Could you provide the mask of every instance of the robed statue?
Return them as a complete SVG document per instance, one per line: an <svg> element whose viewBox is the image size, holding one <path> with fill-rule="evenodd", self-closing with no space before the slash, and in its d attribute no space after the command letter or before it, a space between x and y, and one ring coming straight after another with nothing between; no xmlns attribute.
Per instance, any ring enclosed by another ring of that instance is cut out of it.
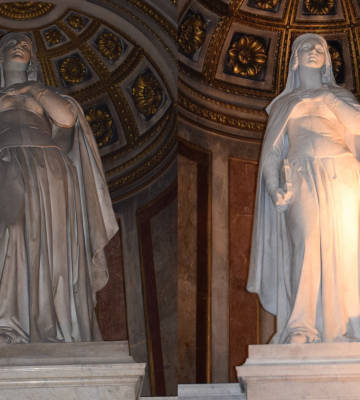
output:
<svg viewBox="0 0 360 400"><path fill-rule="evenodd" d="M37 79L37 61L31 39L25 34L9 33L0 40L0 65L1 79L0 102L0 343L102 341L94 310L95 293L107 283L108 272L103 249L118 229L95 140L81 108L75 100L68 96L61 95L53 88L42 85Z"/></svg>
<svg viewBox="0 0 360 400"><path fill-rule="evenodd" d="M351 92L338 86L335 81L327 42L316 34L305 34L298 37L293 43L286 88L268 107L269 119L264 141L259 168L248 290L259 294L262 305L269 312L277 316L277 330L271 343L294 343L339 342L360 341L360 281L359 270L360 254L359 250L360 172L358 139L360 134L360 106Z"/></svg>

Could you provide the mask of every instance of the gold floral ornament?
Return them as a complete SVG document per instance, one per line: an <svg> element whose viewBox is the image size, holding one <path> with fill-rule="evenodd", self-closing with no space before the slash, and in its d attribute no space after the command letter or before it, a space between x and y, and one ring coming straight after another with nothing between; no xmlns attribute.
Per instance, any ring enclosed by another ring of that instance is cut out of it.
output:
<svg viewBox="0 0 360 400"><path fill-rule="evenodd" d="M56 44L60 43L61 39L62 39L62 35L60 31L52 28L47 31L46 30L45 37L48 43L52 44Z"/></svg>
<svg viewBox="0 0 360 400"><path fill-rule="evenodd" d="M60 70L61 75L65 81L71 84L80 83L86 76L86 67L84 63L78 58L68 57L61 63Z"/></svg>
<svg viewBox="0 0 360 400"><path fill-rule="evenodd" d="M36 2L15 2L13 3L6 3L0 4L0 16L11 19L20 20L28 20L40 17L47 14L53 10L55 5L50 3Z"/></svg>
<svg viewBox="0 0 360 400"><path fill-rule="evenodd" d="M280 1L281 0L255 0L255 3L260 9L265 10L270 10L274 8Z"/></svg>
<svg viewBox="0 0 360 400"><path fill-rule="evenodd" d="M78 14L72 14L68 19L68 21L69 25L75 29L80 30L84 27L85 23L84 19Z"/></svg>
<svg viewBox="0 0 360 400"><path fill-rule="evenodd" d="M304 4L305 4L306 9L312 14L321 15L325 15L329 13L332 9L334 6L334 0L305 0Z"/></svg>
<svg viewBox="0 0 360 400"><path fill-rule="evenodd" d="M108 59L108 60L113 61L117 59L121 54L123 50L123 48L122 43L118 37L109 32L104 32L99 36L98 43L98 47L102 55Z"/></svg>
<svg viewBox="0 0 360 400"><path fill-rule="evenodd" d="M266 64L267 60L266 50L262 41L251 36L242 36L239 40L234 42L228 52L229 57L228 61L233 70L234 73L246 77L254 77L262 71Z"/></svg>
<svg viewBox="0 0 360 400"><path fill-rule="evenodd" d="M343 61L341 55L335 48L330 45L328 45L328 49L331 57L333 71L335 78L336 78L341 70L343 63Z"/></svg>
<svg viewBox="0 0 360 400"><path fill-rule="evenodd" d="M86 112L85 116L91 127L97 142L98 147L100 148L106 144L109 140L113 132L113 121L110 117L108 113L97 108L91 108Z"/></svg>
<svg viewBox="0 0 360 400"><path fill-rule="evenodd" d="M133 86L132 93L135 105L138 111L146 117L156 113L160 106L162 102L163 96L163 90L158 82L150 73L145 73L139 76L138 76Z"/></svg>
<svg viewBox="0 0 360 400"><path fill-rule="evenodd" d="M186 20L180 27L179 44L182 50L186 53L191 55L195 54L198 49L204 44L205 39L206 27L206 23L203 17L199 14L197 15L192 15L186 19Z"/></svg>

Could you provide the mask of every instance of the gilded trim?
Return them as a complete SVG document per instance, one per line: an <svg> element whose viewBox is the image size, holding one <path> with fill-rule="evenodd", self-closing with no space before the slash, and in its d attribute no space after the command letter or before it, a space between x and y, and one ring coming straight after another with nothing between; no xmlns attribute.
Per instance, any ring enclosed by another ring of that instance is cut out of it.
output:
<svg viewBox="0 0 360 400"><path fill-rule="evenodd" d="M177 63L177 59L174 54L173 54L169 48L162 39L158 36L156 32L155 32L142 21L137 17L118 5L110 0L101 0L104 2L118 9L132 17L134 19L139 23L145 27L163 46L172 58L175 63Z"/></svg>
<svg viewBox="0 0 360 400"><path fill-rule="evenodd" d="M148 132L153 134L165 124L163 123L167 122L161 133L150 145L137 155L125 163L106 172L107 177L114 175L123 170L134 164L140 160L148 154L151 150L155 149L168 132L173 122L175 114L175 107L170 107L163 119L158 122L154 128L155 128L153 132ZM119 151L108 154L102 157L102 162L108 162L119 157ZM141 136L139 141L135 142L137 146L149 138L144 138Z"/></svg>
<svg viewBox="0 0 360 400"><path fill-rule="evenodd" d="M199 116L199 117L224 125L240 129L247 130L264 133L265 131L266 124L257 121L253 121L249 119L238 118L228 115L217 112L196 104L189 99L181 95L179 97L179 105L188 111Z"/></svg>
<svg viewBox="0 0 360 400"><path fill-rule="evenodd" d="M218 135L244 142L250 142L256 144L261 145L263 141L262 139L256 139L244 136L231 134L206 126L203 125L195 121L190 119L184 115L180 112L179 113L179 119L180 119L186 122L187 124L192 125L204 131L210 132Z"/></svg>
<svg viewBox="0 0 360 400"><path fill-rule="evenodd" d="M172 40L176 44L178 39L178 35L177 28L172 25L171 23L152 7L144 2L136 0L124 0L133 6L153 20ZM107 0L102 0L105 1Z"/></svg>
<svg viewBox="0 0 360 400"><path fill-rule="evenodd" d="M50 13L54 9L56 5L50 3L36 2L28 2L23 1L19 2L4 3L0 4L0 16L6 18L16 20L29 20L41 17Z"/></svg>
<svg viewBox="0 0 360 400"><path fill-rule="evenodd" d="M167 164L155 175L149 180L143 184L137 187L131 191L125 194L112 199L112 203L114 204L140 191L144 188L149 185L156 180L168 170L177 159L177 153L175 153L171 158Z"/></svg>
<svg viewBox="0 0 360 400"><path fill-rule="evenodd" d="M144 163L133 172L132 173L113 181L108 182L108 186L110 193L114 192L123 188L138 180L156 168L171 152L174 148L177 143L177 119L175 125L175 126L167 140L164 145L155 155L152 159Z"/></svg>
<svg viewBox="0 0 360 400"><path fill-rule="evenodd" d="M254 108L246 107L231 103L227 103L217 99L204 94L192 88L188 85L179 77L178 82L179 87L183 88L188 92L202 100L204 100L217 106L222 107L227 109L236 110L240 112L267 117L267 113L263 110L256 109Z"/></svg>

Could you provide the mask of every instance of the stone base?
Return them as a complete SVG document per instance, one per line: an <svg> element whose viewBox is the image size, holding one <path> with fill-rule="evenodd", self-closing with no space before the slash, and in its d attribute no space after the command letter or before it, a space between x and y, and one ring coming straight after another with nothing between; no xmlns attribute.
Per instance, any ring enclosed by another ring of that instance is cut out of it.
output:
<svg viewBox="0 0 360 400"><path fill-rule="evenodd" d="M14 399L19 400L107 400L139 400L145 372L145 364L137 364L129 355L128 342L92 342L90 343L23 344L0 346L0 400Z"/></svg>
<svg viewBox="0 0 360 400"><path fill-rule="evenodd" d="M249 357L243 366L237 367L237 372L242 390L247 392L247 400L296 400L300 399L319 400L350 400L360 399L360 343L325 343L323 344L289 345L265 345L249 346Z"/></svg>
<svg viewBox="0 0 360 400"><path fill-rule="evenodd" d="M225 384L178 384L178 399L181 400L246 400L245 394L240 393L240 389L238 384L227 383Z"/></svg>

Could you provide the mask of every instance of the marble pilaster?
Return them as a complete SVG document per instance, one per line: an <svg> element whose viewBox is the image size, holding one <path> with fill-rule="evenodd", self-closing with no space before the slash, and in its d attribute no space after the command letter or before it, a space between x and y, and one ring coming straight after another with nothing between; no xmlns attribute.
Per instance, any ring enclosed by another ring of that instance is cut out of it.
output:
<svg viewBox="0 0 360 400"><path fill-rule="evenodd" d="M211 381L215 383L224 383L229 382L229 299L229 191L229 158L235 157L257 161L260 151L260 144L255 141L228 136L222 136L192 124L183 118L179 120L179 134L183 139L212 153L212 192L211 243L212 262L211 273Z"/></svg>

